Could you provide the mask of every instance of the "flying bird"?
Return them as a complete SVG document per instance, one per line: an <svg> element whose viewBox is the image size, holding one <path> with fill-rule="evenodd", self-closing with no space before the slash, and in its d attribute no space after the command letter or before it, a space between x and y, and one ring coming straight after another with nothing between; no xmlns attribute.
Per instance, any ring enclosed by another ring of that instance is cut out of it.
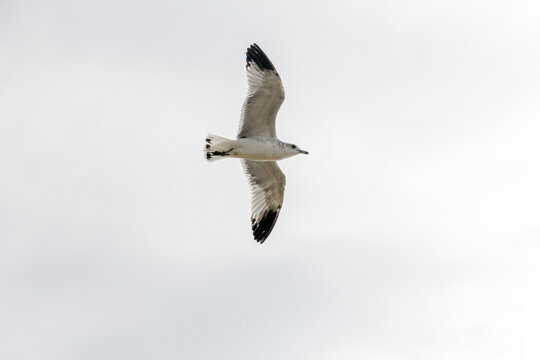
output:
<svg viewBox="0 0 540 360"><path fill-rule="evenodd" d="M211 161L227 158L240 158L250 186L252 199L252 209L251 220L253 236L257 242L262 243L268 238L278 218L283 201L286 181L285 176L277 164L277 160L282 160L300 154L309 154L294 144L281 141L276 136L275 122L277 113L285 97L284 91L280 77L271 61L257 44L252 44L246 51L246 65L248 85L248 93L242 108L239 129L236 141L210 134L206 137L205 152L206 160Z"/></svg>

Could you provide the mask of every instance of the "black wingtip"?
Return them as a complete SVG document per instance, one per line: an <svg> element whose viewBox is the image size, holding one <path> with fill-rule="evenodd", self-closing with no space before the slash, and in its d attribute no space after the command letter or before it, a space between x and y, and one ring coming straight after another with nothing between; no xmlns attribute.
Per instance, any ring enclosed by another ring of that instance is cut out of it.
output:
<svg viewBox="0 0 540 360"><path fill-rule="evenodd" d="M279 209L275 210L271 210L266 212L260 221L256 222L252 217L252 229L254 238L257 242L262 244L267 239L271 232L277 220L279 213Z"/></svg>
<svg viewBox="0 0 540 360"><path fill-rule="evenodd" d="M258 45L254 43L247 49L246 56L246 68L253 62L262 70L267 70L276 71L276 70L272 63L266 55Z"/></svg>

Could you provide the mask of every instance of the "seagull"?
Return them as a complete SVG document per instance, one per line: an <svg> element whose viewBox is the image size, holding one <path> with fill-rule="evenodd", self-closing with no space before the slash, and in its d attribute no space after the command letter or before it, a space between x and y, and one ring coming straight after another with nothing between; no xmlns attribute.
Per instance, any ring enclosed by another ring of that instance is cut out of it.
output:
<svg viewBox="0 0 540 360"><path fill-rule="evenodd" d="M285 97L284 91L280 77L271 61L257 44L252 44L246 51L246 65L248 85L248 93L242 108L239 129L236 141L210 134L206 137L205 154L207 161L213 161L226 158L240 158L251 189L251 220L253 236L256 241L262 244L269 236L277 220L282 206L286 181L285 176L277 164L277 160L282 160L300 154L309 154L296 145L279 140L276 135L275 122L277 113Z"/></svg>

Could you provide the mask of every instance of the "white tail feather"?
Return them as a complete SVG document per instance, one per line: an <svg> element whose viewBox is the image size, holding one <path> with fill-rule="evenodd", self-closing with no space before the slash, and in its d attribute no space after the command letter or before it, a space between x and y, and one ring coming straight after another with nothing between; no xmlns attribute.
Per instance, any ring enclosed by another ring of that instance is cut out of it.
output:
<svg viewBox="0 0 540 360"><path fill-rule="evenodd" d="M226 138L211 134L208 134L206 138L205 149L205 156L208 161L214 161L225 158L230 156L230 152L234 149L234 145L235 141Z"/></svg>

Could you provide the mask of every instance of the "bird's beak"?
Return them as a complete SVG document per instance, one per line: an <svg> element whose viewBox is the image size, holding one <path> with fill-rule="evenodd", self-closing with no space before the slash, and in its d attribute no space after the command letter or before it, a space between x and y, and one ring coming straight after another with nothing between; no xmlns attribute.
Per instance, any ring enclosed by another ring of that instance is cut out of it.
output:
<svg viewBox="0 0 540 360"><path fill-rule="evenodd" d="M306 151L302 150L300 150L300 153L308 155L310 154Z"/></svg>

